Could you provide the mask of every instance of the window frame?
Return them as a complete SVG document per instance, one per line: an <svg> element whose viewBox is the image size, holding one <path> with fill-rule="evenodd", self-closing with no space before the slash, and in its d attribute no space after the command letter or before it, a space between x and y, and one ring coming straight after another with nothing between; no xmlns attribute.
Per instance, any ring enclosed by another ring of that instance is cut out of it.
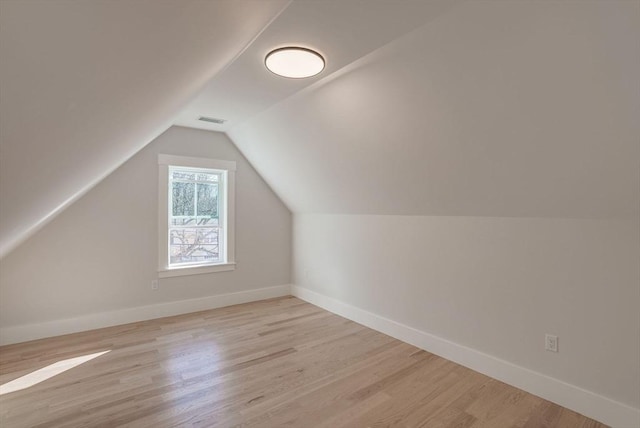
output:
<svg viewBox="0 0 640 428"><path fill-rule="evenodd" d="M235 180L236 162L214 159L158 154L159 173L158 200L158 277L162 278L196 274L201 274L235 270ZM169 167L183 168L206 169L213 170L224 175L224 180L222 188L222 226L218 226L223 230L222 247L223 261L211 263L188 264L181 266L169 266L169 233L170 227L169 220L169 197Z"/></svg>

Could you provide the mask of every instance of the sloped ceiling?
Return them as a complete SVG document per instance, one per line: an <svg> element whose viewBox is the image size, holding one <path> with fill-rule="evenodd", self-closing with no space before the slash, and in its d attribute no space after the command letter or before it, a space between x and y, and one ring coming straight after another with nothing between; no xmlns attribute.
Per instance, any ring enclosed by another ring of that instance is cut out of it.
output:
<svg viewBox="0 0 640 428"><path fill-rule="evenodd" d="M177 125L224 132L318 81L332 74L358 59L433 19L453 7L460 0L404 0L400 2L387 0L355 0L333 1L298 0L291 3L232 64L210 81L204 89L174 120ZM324 71L318 76L307 79L285 79L268 72L264 66L265 57L272 49L292 45L310 47L324 54L327 63ZM220 125L199 121L199 116L204 116L225 119L225 123Z"/></svg>
<svg viewBox="0 0 640 428"><path fill-rule="evenodd" d="M281 1L277 0L84 2L45 0L31 2L3 1L0 16L0 144L0 239L5 253L173 123L226 132L293 212L438 215L593 217L640 216L639 50L640 8L636 1L581 2L404 0ZM327 68L319 77L303 80L280 79L264 69L264 55L272 48L295 43L317 49L327 57ZM228 119L222 127L196 121L202 115Z"/></svg>
<svg viewBox="0 0 640 428"><path fill-rule="evenodd" d="M285 0L225 0L207 1L191 0L169 1L147 0L123 1L100 1L51 0L13 1L1 1L0 18L0 254L4 254L171 125L174 116L206 82L235 58L289 2Z"/></svg>
<svg viewBox="0 0 640 428"><path fill-rule="evenodd" d="M322 213L603 218L608 217L638 217L640 208L640 84L640 11L638 2L468 1L432 20L230 130L228 134L294 212Z"/></svg>

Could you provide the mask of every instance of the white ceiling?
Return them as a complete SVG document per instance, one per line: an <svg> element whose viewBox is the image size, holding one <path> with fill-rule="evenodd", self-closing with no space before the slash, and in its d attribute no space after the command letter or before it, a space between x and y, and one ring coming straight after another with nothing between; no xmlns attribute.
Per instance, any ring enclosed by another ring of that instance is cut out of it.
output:
<svg viewBox="0 0 640 428"><path fill-rule="evenodd" d="M387 0L353 0L333 1L295 0L260 35L248 48L223 71L215 76L198 95L173 121L177 125L219 131L225 131L318 81L324 79L363 56L432 19L455 5L460 0L404 0L400 2ZM326 57L326 67L322 73L315 77L307 79L284 79L266 71L264 61L267 53L276 48L293 45L312 48ZM200 116L226 119L225 123L220 125L199 121Z"/></svg>
<svg viewBox="0 0 640 428"><path fill-rule="evenodd" d="M294 212L445 215L597 217L639 215L640 203L639 55L636 42L640 36L639 3L625 1L589 2L402 0L285 1L281 0L78 2L71 0L42 0L30 2L1 2L0 19L0 219L0 254L6 253L172 124L225 131ZM327 58L327 67L319 76L306 80L282 79L268 72L262 63L268 50L290 44L314 47ZM196 121L200 115L228 119L222 126Z"/></svg>
<svg viewBox="0 0 640 428"><path fill-rule="evenodd" d="M233 60L287 4L286 0L159 1L155 0L114 1L34 0L32 1L0 1L0 219L0 255L5 254L172 124L175 115L209 79Z"/></svg>
<svg viewBox="0 0 640 428"><path fill-rule="evenodd" d="M361 58L344 69L232 128L228 135L294 212L322 213L601 218L640 216L640 49L640 3L623 1L565 2L525 1L473 1L460 4L430 22Z"/></svg>

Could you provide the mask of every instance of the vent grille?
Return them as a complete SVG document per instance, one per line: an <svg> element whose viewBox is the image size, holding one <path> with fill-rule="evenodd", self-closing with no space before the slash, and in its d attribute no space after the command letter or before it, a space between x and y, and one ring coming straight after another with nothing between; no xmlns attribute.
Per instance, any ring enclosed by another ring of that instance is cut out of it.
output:
<svg viewBox="0 0 640 428"><path fill-rule="evenodd" d="M218 124L222 124L226 122L226 120L222 119L209 117L201 116L200 116L198 120L202 121L207 122Z"/></svg>

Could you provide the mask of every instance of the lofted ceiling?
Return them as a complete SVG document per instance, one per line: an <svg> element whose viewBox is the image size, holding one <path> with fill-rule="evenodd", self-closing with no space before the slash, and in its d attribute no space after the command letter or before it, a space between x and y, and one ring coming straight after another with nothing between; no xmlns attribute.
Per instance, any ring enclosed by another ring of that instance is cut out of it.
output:
<svg viewBox="0 0 640 428"><path fill-rule="evenodd" d="M640 214L640 49L640 3L621 1L550 2L542 1L469 1L457 5L434 19L361 58L228 131L234 142L293 211L313 213L598 218L623 217L637 218Z"/></svg>
<svg viewBox="0 0 640 428"><path fill-rule="evenodd" d="M3 1L0 5L0 254L5 254L170 126L177 112L216 74L233 61L288 4L287 0L181 0L89 1L59 0Z"/></svg>
<svg viewBox="0 0 640 428"><path fill-rule="evenodd" d="M318 81L325 79L354 61L433 19L454 6L460 0L404 0L400 3L388 0L355 0L333 1L298 0L292 2L261 34L250 46L223 71L215 76L185 109L179 113L174 121L177 125L224 132ZM267 72L264 66L265 56L273 49L291 45L309 47L321 53L326 59L326 68L319 76L306 79L286 79ZM199 121L201 116L225 119L225 123L221 125Z"/></svg>
<svg viewBox="0 0 640 428"><path fill-rule="evenodd" d="M172 124L226 132L292 211L317 213L577 217L638 217L640 208L639 52L640 10L637 2L620 1L550 2L537 1L367 0L317 1L260 0L88 2L44 0L30 2L2 1L0 17L0 149L0 240L4 254ZM268 72L262 63L268 50L291 44L313 47L327 58L327 67L319 76L302 80L282 79ZM225 119L223 126L197 121L200 115Z"/></svg>

